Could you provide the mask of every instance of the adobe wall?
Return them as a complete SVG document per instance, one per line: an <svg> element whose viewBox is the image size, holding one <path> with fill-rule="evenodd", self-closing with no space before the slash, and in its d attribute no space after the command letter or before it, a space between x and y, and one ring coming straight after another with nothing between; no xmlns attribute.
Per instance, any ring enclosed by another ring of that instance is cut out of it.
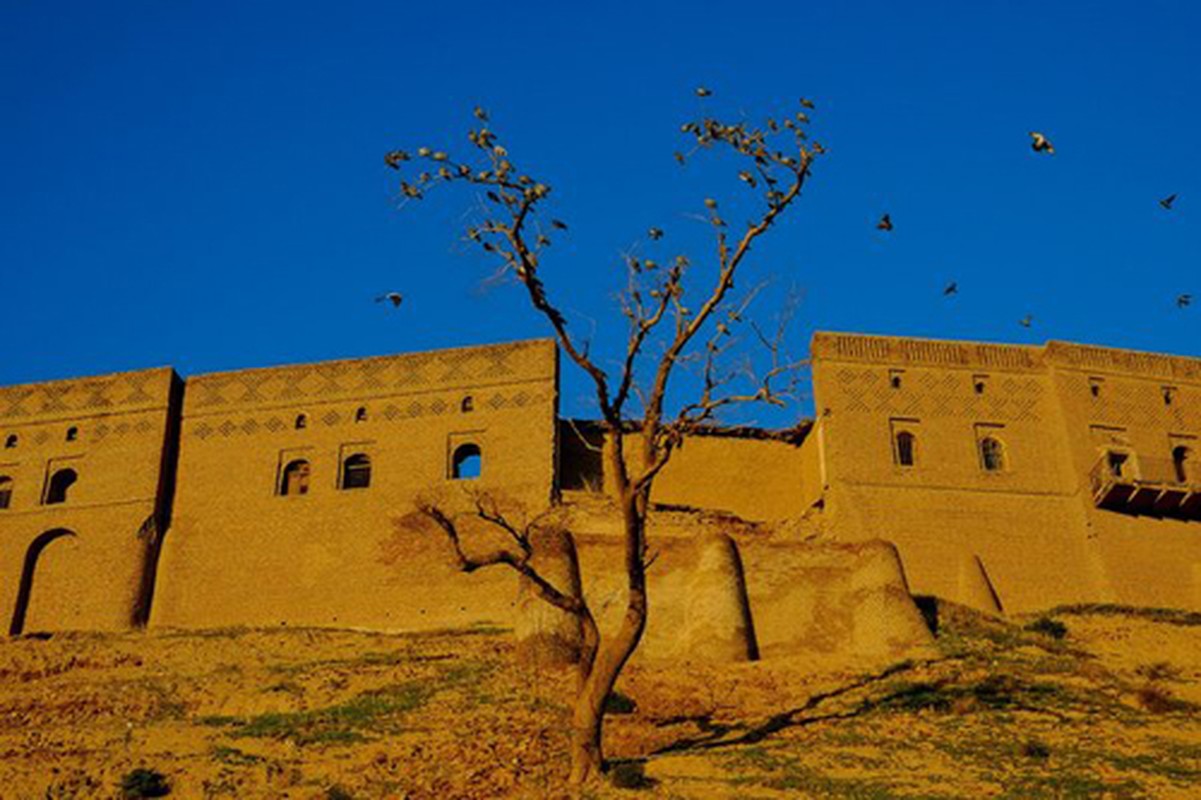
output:
<svg viewBox="0 0 1201 800"><path fill-rule="evenodd" d="M166 537L152 622L162 626L265 625L326 625L395 628L443 627L507 617L516 596L513 580L490 569L466 577L457 573L440 537L419 540L395 522L412 509L417 493L442 490L457 498L468 488L495 489L537 511L549 505L554 489L558 359L553 342L542 340L426 353L198 376L187 382L174 523ZM482 450L482 471L479 479L451 480L451 453L466 442ZM368 488L340 489L340 463L352 454L367 454L372 462ZM283 465L300 457L311 463L308 493L279 495ZM296 418L303 413L308 424L297 430ZM355 421L361 407L366 419Z"/></svg>
<svg viewBox="0 0 1201 800"><path fill-rule="evenodd" d="M813 342L813 364L818 423L812 438L822 442L829 487L824 500L832 529L850 540L880 536L898 544L914 592L941 596L979 606L983 599L973 587L981 566L1006 611L1024 611L1070 602L1094 601L1189 607L1198 603L1195 564L1201 563L1201 524L1136 516L1094 508L1087 474L1099 456L1098 425L1120 428L1134 450L1167 456L1169 438L1197 434L1201 394L1193 384L1197 361L1146 356L1159 372L1141 375L1133 369L1144 355L1058 343L1039 348L818 333ZM983 469L977 444L983 434L1005 443L1005 468L996 472ZM910 467L897 465L894 436L902 429L916 435L916 463ZM1108 402L1092 397L1088 384L1095 371L1107 376ZM1178 385L1174 405L1165 407L1159 388L1168 377Z"/></svg>
<svg viewBox="0 0 1201 800"><path fill-rule="evenodd" d="M13 479L14 489L8 509L0 509L0 624L9 631L18 605L25 606L23 631L74 629L115 630L134 625L153 531L148 522L157 512L164 513L163 468L172 415L178 412L179 381L172 370L166 368L88 378L0 388L0 475ZM69 467L79 476L61 504L43 505L50 475ZM68 441L68 431L73 428L76 436ZM15 436L14 447L4 446Z"/></svg>
<svg viewBox="0 0 1201 800"><path fill-rule="evenodd" d="M759 521L783 519L800 515L808 506L805 486L817 484L817 462L802 452L805 427L787 436L751 436L737 431L714 431L687 437L655 480L652 490L652 502L663 505L732 513L746 520ZM563 421L560 426L562 488L597 493L610 487L600 451L606 438L589 422Z"/></svg>
<svg viewBox="0 0 1201 800"><path fill-rule="evenodd" d="M1073 470L1085 509L1087 534L1094 547L1100 567L1108 577L1114 602L1152 606L1190 606L1201 609L1201 522L1123 513L1097 508L1091 501L1088 476L1106 450L1116 448L1130 453L1134 470L1147 480L1175 479L1170 453L1175 445L1188 445L1196 455L1201 455L1201 360L1056 342L1047 345L1046 356L1066 424L1065 431ZM1201 484L1200 462L1193 461L1191 480Z"/></svg>

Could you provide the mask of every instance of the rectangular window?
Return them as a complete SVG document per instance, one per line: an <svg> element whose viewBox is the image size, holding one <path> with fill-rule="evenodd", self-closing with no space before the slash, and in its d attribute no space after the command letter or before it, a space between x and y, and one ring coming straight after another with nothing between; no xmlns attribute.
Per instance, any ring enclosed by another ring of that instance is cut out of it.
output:
<svg viewBox="0 0 1201 800"><path fill-rule="evenodd" d="M312 448L294 448L280 451L275 480L275 494L279 496L301 496L309 493L312 473Z"/></svg>
<svg viewBox="0 0 1201 800"><path fill-rule="evenodd" d="M895 419L890 419L890 434L892 447L893 463L904 468L911 468L917 465L919 457L919 421L915 419Z"/></svg>
<svg viewBox="0 0 1201 800"><path fill-rule="evenodd" d="M989 376L985 374L977 374L972 376L973 393L980 395L984 394L988 386Z"/></svg>
<svg viewBox="0 0 1201 800"><path fill-rule="evenodd" d="M904 370L898 369L889 369L889 384L892 389L901 389L903 384Z"/></svg>

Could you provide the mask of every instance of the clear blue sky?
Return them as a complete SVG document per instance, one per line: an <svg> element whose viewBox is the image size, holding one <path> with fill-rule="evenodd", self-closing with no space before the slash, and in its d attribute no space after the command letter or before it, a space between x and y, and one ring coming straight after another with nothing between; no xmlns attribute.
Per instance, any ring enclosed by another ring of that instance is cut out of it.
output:
<svg viewBox="0 0 1201 800"><path fill-rule="evenodd" d="M480 290L490 266L459 240L472 197L456 190L398 212L383 153L395 147L463 145L475 103L486 106L520 164L554 186L554 213L573 227L546 266L546 279L581 327L598 320L597 350L610 350L618 255L654 224L667 230L659 253L686 252L700 263L709 252L704 226L688 218L706 194L733 196L741 188L728 171L677 167L678 124L703 110L757 116L794 110L801 94L817 101L814 130L829 149L800 205L751 264L753 275L806 291L793 339L799 350L814 328L1026 343L1056 338L1201 356L1201 4L1188 2L757 3L753 4L48 2L12 0L0 6L0 340L0 384L170 364L185 374L546 335L513 284ZM564 411L587 413L583 382L567 374ZM1059 152L1047 158L1029 150L1028 130L1047 132ZM394 288L407 296L398 313L371 298ZM885 210L897 227L888 237L873 228ZM1175 296L1196 294L1200 305L1178 311ZM716 93L704 106L692 92L701 83ZM945 301L940 288L956 279L961 294ZM1156 203L1171 192L1181 197L1170 213Z"/></svg>

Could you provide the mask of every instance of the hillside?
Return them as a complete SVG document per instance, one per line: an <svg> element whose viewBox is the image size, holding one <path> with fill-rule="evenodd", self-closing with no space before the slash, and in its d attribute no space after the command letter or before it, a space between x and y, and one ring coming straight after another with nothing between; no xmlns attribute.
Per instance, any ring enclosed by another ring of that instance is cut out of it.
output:
<svg viewBox="0 0 1201 800"><path fill-rule="evenodd" d="M938 628L937 648L919 660L844 669L805 660L774 660L722 669L631 666L607 728L609 756L621 761L619 781L642 788L598 787L595 797L1196 797L1201 789L1201 615L1101 607L1061 609L1027 630L1028 619L1002 623L947 604L924 607ZM28 637L0 643L0 795L6 798L115 797L123 779L138 767L163 774L175 797L333 798L562 797L566 675L515 661L508 635L493 628L406 635L315 629L232 630Z"/></svg>

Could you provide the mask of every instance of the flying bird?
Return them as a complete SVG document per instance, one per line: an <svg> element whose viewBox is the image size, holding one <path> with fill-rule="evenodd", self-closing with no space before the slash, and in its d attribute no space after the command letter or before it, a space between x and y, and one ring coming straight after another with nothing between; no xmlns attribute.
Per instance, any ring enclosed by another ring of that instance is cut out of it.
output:
<svg viewBox="0 0 1201 800"><path fill-rule="evenodd" d="M1175 201L1176 201L1178 195L1174 193L1160 200L1159 203L1164 210L1171 210Z"/></svg>
<svg viewBox="0 0 1201 800"><path fill-rule="evenodd" d="M648 230L648 235L650 239L656 241L662 238L663 234L664 235L662 230L656 227L653 227Z"/></svg>
<svg viewBox="0 0 1201 800"><path fill-rule="evenodd" d="M697 88L695 92L698 97L705 98L710 97L713 93L707 88L702 86Z"/></svg>
<svg viewBox="0 0 1201 800"><path fill-rule="evenodd" d="M952 281L945 286L943 290L943 296L951 296L957 294L958 290L957 282Z"/></svg>
<svg viewBox="0 0 1201 800"><path fill-rule="evenodd" d="M375 298L375 302L390 302L394 308L398 308L403 303L403 297L401 293L397 292L390 292Z"/></svg>
<svg viewBox="0 0 1201 800"><path fill-rule="evenodd" d="M1181 294L1176 299L1176 303L1179 308L1185 308L1191 305L1193 299L1191 294Z"/></svg>
<svg viewBox="0 0 1201 800"><path fill-rule="evenodd" d="M894 227L889 214L885 212L875 227L882 231L892 231Z"/></svg>
<svg viewBox="0 0 1201 800"><path fill-rule="evenodd" d="M556 219L552 219L551 222L552 227L561 230L567 230L568 226L563 222Z"/></svg>
<svg viewBox="0 0 1201 800"><path fill-rule="evenodd" d="M1033 320L1033 316L1027 313L1019 322L1020 325L1025 328L1031 328Z"/></svg>
<svg viewBox="0 0 1201 800"><path fill-rule="evenodd" d="M1054 154L1055 150L1050 140L1042 133L1032 131L1028 134L1033 140L1031 146L1035 152L1045 152L1050 155Z"/></svg>

